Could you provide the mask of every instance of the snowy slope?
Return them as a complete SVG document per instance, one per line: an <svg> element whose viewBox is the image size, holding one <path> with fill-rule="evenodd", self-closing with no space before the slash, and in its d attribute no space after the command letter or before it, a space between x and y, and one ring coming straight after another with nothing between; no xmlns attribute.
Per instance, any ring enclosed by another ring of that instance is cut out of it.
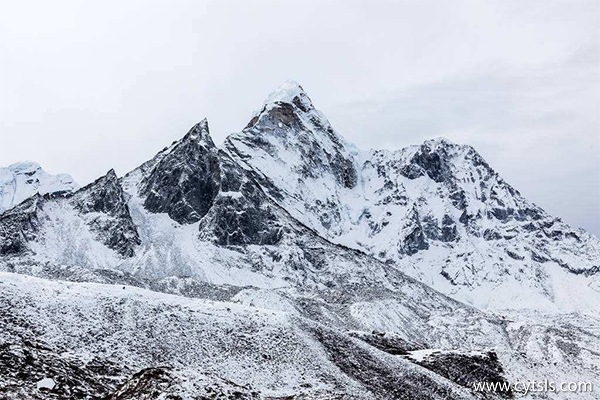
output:
<svg viewBox="0 0 600 400"><path fill-rule="evenodd" d="M44 171L39 164L32 162L23 162L13 164L5 168L0 168L0 212L8 209L37 193L41 194L54 193L62 193L69 192L78 188L77 184L70 175L65 174L51 175Z"/></svg>
<svg viewBox="0 0 600 400"><path fill-rule="evenodd" d="M383 352L345 334L290 314L236 304L173 296L126 286L52 282L15 274L1 273L0 278L0 314L4 323L1 335L11 357L21 362L20 352L29 350L27 343L36 343L38 357L29 365L31 378L23 380L22 375L3 375L0 379L4 388L17 380L22 395L42 394L35 384L46 378L56 383L55 393L68 393L79 389L80 379L92 387L95 382L89 375L97 368L103 370L103 385L95 384L95 397L111 393L135 372L160 365L176 377L167 389L186 398L203 395L210 396L210 387L222 381L257 396L290 396L303 394L315 399L336 396L358 399L385 399L400 398L423 399L471 399L476 398L469 390L409 360ZM73 366L77 366L80 377L64 376ZM350 356L363 365L346 365L342 360ZM58 362L55 358L70 360L68 364Z"/></svg>

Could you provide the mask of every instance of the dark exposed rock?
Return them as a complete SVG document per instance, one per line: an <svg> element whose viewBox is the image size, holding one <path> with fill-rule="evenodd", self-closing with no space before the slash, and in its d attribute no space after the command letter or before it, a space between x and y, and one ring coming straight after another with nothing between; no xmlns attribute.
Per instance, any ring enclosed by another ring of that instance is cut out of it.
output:
<svg viewBox="0 0 600 400"><path fill-rule="evenodd" d="M468 225L469 221L473 218L467 211L468 210L464 210L462 214L461 214L458 221L464 225Z"/></svg>
<svg viewBox="0 0 600 400"><path fill-rule="evenodd" d="M43 197L39 195L35 195L16 206L12 209L0 214L0 256L15 255L19 255L28 252L28 242L35 240L40 223L38 217L38 213L44 202Z"/></svg>
<svg viewBox="0 0 600 400"><path fill-rule="evenodd" d="M260 113L260 117L252 121L256 121L250 128L259 129L270 128L272 131L278 128L280 123L287 129L298 131L306 129L302 121L297 114L297 108L292 104L282 102L273 107Z"/></svg>
<svg viewBox="0 0 600 400"><path fill-rule="evenodd" d="M355 187L357 183L357 172L352 161L345 158L339 153L336 153L335 167L334 171L339 182L345 187L350 189Z"/></svg>
<svg viewBox="0 0 600 400"><path fill-rule="evenodd" d="M524 257L510 250L506 250L507 255L512 258L516 260L523 260L524 258Z"/></svg>
<svg viewBox="0 0 600 400"><path fill-rule="evenodd" d="M440 240L444 242L453 242L458 240L459 238L458 230L454 221L450 216L446 214L443 218L442 221L441 236Z"/></svg>
<svg viewBox="0 0 600 400"><path fill-rule="evenodd" d="M430 147L426 145L422 145L418 152L412 157L410 166L402 169L403 174L410 179L414 179L426 174L434 181L440 183L448 180L450 173L448 167L445 163L444 157L437 152L432 151Z"/></svg>
<svg viewBox="0 0 600 400"><path fill-rule="evenodd" d="M330 330L323 328L314 328L314 335L328 353L331 361L347 375L358 382L373 394L375 398L383 400L391 399L429 400L433 398L452 398L452 393L450 389L441 385L429 376L414 370L401 370L381 361L370 352L360 347L349 338L334 334Z"/></svg>
<svg viewBox="0 0 600 400"><path fill-rule="evenodd" d="M449 196L451 201L454 206L455 207L460 210L465 210L465 209L467 205L467 199L465 194L464 191L457 187L453 187L453 190L451 191Z"/></svg>
<svg viewBox="0 0 600 400"><path fill-rule="evenodd" d="M559 264L570 272L577 275L590 276L597 275L595 274L600 274L600 265L595 265L590 268L586 269L581 269L575 268L565 263L558 262L560 263Z"/></svg>
<svg viewBox="0 0 600 400"><path fill-rule="evenodd" d="M200 237L222 246L240 246L253 244L260 245L273 245L279 242L282 236L284 228L276 214L275 206L267 197L259 185L224 152L219 152L221 176L220 186L221 190L214 199L209 211L202 219L199 225Z"/></svg>
<svg viewBox="0 0 600 400"><path fill-rule="evenodd" d="M410 163L402 167L401 172L404 176L410 179L416 179L420 177L425 175L425 172L423 168L415 164Z"/></svg>
<svg viewBox="0 0 600 400"><path fill-rule="evenodd" d="M449 274L446 270L442 269L440 273L440 275L444 277L446 279L454 286L458 285L457 284L455 279L449 275Z"/></svg>
<svg viewBox="0 0 600 400"><path fill-rule="evenodd" d="M427 215L423 217L421 224L423 228L424 233L428 239L436 240L440 240L440 228L438 225L438 220L431 215Z"/></svg>
<svg viewBox="0 0 600 400"><path fill-rule="evenodd" d="M401 250L408 255L412 255L416 253L421 250L425 250L429 248L429 246L426 240L421 227L419 226L414 226L413 230L408 234L407 234L402 242Z"/></svg>
<svg viewBox="0 0 600 400"><path fill-rule="evenodd" d="M272 205L264 201L262 192L253 182L246 182L239 187L239 191L222 193L215 199L214 204L209 213L200 223L200 238L211 240L218 245L227 246L237 246L253 244L262 245L273 245L279 242L283 233L283 227L279 222Z"/></svg>
<svg viewBox="0 0 600 400"><path fill-rule="evenodd" d="M485 230L483 234L483 238L488 241L497 240L503 239L502 238L502 237L495 229L491 229L489 228Z"/></svg>
<svg viewBox="0 0 600 400"><path fill-rule="evenodd" d="M399 251L404 254L408 255L412 255L421 250L425 250L429 248L429 245L424 234L422 225L420 221L418 212L414 206L407 216L407 222L406 229L407 233L399 244Z"/></svg>
<svg viewBox="0 0 600 400"><path fill-rule="evenodd" d="M421 224L423 228L423 231L428 239L437 240L448 243L456 241L459 237L458 231L453 219L449 215L445 214L442 220L441 228L437 219L429 215L423 217Z"/></svg>
<svg viewBox="0 0 600 400"><path fill-rule="evenodd" d="M70 201L82 215L93 215L86 222L95 234L98 240L125 257L132 257L135 253L135 246L141 243L136 227L132 220L126 198L115 171L111 169L107 174L69 196Z"/></svg>
<svg viewBox="0 0 600 400"><path fill-rule="evenodd" d="M500 221L507 221L512 214L515 211L509 208L508 209L500 208L495 208L490 211L491 216L495 218Z"/></svg>
<svg viewBox="0 0 600 400"><path fill-rule="evenodd" d="M206 215L219 190L220 182L220 169L218 151L209 135L207 121L203 120L192 128L180 142L157 162L150 173L141 183L140 194L145 197L144 205L150 212L166 213L174 220L183 224L196 222Z"/></svg>
<svg viewBox="0 0 600 400"><path fill-rule="evenodd" d="M549 259L545 256L535 251L531 251L531 259L534 261L542 263L549 261Z"/></svg>
<svg viewBox="0 0 600 400"><path fill-rule="evenodd" d="M182 400L181 396L174 394L169 394L177 383L176 378L171 375L169 368L161 367L153 367L144 369L136 373L129 379L114 393L106 397L105 400L140 400L145 399L149 400L161 398L172 400Z"/></svg>
<svg viewBox="0 0 600 400"><path fill-rule="evenodd" d="M417 362L418 364L423 366L468 389L472 389L474 385L483 382L508 384L503 375L503 369L495 352L491 351L483 355L476 355L444 352L434 353ZM496 392L482 392L476 393L484 398L497 398L497 396L505 398L513 398L514 395L512 391L505 391L499 390Z"/></svg>

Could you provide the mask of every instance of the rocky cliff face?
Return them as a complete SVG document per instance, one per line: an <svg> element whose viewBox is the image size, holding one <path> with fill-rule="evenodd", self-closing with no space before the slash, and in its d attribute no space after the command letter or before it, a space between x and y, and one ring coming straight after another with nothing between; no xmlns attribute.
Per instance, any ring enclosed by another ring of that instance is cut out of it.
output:
<svg viewBox="0 0 600 400"><path fill-rule="evenodd" d="M174 220L180 223L191 223L200 220L208 211L219 189L220 183L219 161L216 148L208 133L208 125L206 119L196 125L171 149L167 152L158 156L149 174L145 176L140 188L141 195L145 196L144 207L150 211L167 213Z"/></svg>
<svg viewBox="0 0 600 400"><path fill-rule="evenodd" d="M19 204L20 205L0 215L0 255L4 256L19 255L25 254L28 249L28 243L36 239L40 222L38 216L39 209L44 200L41 195L36 195Z"/></svg>
<svg viewBox="0 0 600 400"><path fill-rule="evenodd" d="M114 170L111 169L107 174L89 185L68 196L69 201L86 221L91 230L95 233L97 240L124 257L132 257L135 253L135 246L141 244L137 230L131 218L125 195Z"/></svg>
<svg viewBox="0 0 600 400"><path fill-rule="evenodd" d="M241 132L231 135L220 148L212 142L206 120L195 125L184 137L120 179L112 170L83 189L34 195L0 215L0 313L8 346L1 349L0 363L19 362L28 372L24 376L13 371L0 383L9 398L74 395L120 399L149 396L247 398L464 398L503 398L515 393L474 393L470 387L479 379L498 381L532 379L542 376L580 380L597 376L600 363L597 334L600 243L592 235L573 229L528 201L498 175L473 148L437 139L396 151L361 151L344 141L297 83L288 82L273 93ZM37 381L51 377L56 386L37 388ZM543 314L539 310L568 311L568 316Z"/></svg>

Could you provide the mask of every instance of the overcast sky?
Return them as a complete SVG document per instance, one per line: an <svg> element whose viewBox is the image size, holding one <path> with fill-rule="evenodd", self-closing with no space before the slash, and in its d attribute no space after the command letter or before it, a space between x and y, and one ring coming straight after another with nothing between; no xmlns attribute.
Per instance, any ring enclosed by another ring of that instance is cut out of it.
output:
<svg viewBox="0 0 600 400"><path fill-rule="evenodd" d="M600 1L293 1L105 1L87 2L77 1L13 1L0 4L0 166L23 160L37 161L50 173L68 172L83 185L114 167L120 175L142 163L206 116L215 142L221 143L227 134L242 129L270 91L289 78L301 83L316 104L346 138L362 148L399 148L438 136L474 146L507 181L547 211L600 236Z"/></svg>

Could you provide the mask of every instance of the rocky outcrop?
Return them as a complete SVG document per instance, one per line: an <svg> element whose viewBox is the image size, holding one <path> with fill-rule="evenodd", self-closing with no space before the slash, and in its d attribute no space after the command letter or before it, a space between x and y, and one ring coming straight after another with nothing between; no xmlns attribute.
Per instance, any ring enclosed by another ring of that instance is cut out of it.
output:
<svg viewBox="0 0 600 400"><path fill-rule="evenodd" d="M182 224L187 224L199 221L209 210L215 197L219 191L220 181L220 170L218 152L208 132L208 122L204 120L194 126L176 146L161 157L141 183L140 194L145 197L144 205L151 212L167 213L174 220Z"/></svg>
<svg viewBox="0 0 600 400"><path fill-rule="evenodd" d="M36 239L38 230L40 223L38 215L44 201L43 196L38 195L31 197L7 212L0 214L0 256L9 256L22 255L28 252L28 243Z"/></svg>
<svg viewBox="0 0 600 400"><path fill-rule="evenodd" d="M457 352L438 352L434 352L430 355L415 362L468 389L473 389L476 384L485 383L503 385L510 390L482 391L477 394L483 398L513 398L515 393L510 389L510 385L503 375L504 371L495 352L491 351L484 354L464 354Z"/></svg>
<svg viewBox="0 0 600 400"><path fill-rule="evenodd" d="M135 246L141 244L136 227L132 221L126 198L115 171L111 169L107 174L69 196L69 200L85 219L90 228L95 234L99 241L125 257L132 257L135 253Z"/></svg>

